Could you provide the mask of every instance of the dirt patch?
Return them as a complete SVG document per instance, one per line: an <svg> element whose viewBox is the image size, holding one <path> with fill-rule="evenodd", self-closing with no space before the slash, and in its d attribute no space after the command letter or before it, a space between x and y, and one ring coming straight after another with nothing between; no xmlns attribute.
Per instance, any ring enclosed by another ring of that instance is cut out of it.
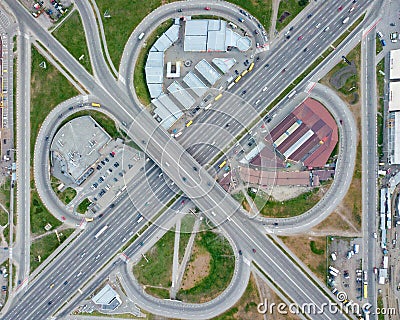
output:
<svg viewBox="0 0 400 320"><path fill-rule="evenodd" d="M293 236L289 237L280 237L283 242L288 246L291 251L296 253L296 255L310 270L316 274L318 278L324 282L326 281L326 237L302 236Z"/></svg>
<svg viewBox="0 0 400 320"><path fill-rule="evenodd" d="M210 263L211 257L210 253L203 248L198 246L194 246L191 259L187 266L182 282L181 289L186 290L192 288L204 278L209 275L210 269Z"/></svg>
<svg viewBox="0 0 400 320"><path fill-rule="evenodd" d="M296 197L308 191L312 190L313 189L309 187L299 186L274 186L271 192L271 196L277 201L285 201Z"/></svg>

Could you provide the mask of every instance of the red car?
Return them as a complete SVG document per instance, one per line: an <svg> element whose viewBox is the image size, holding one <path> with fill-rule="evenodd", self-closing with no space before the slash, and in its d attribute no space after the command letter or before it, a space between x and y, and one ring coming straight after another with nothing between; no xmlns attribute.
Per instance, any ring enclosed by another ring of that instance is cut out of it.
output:
<svg viewBox="0 0 400 320"><path fill-rule="evenodd" d="M343 6L340 6L338 9L338 11L341 11L343 8Z"/></svg>
<svg viewBox="0 0 400 320"><path fill-rule="evenodd" d="M211 9L212 8L208 7L203 8L208 11L211 10Z"/></svg>
<svg viewBox="0 0 400 320"><path fill-rule="evenodd" d="M298 37L298 40L302 40L303 38L302 34L301 36Z"/></svg>

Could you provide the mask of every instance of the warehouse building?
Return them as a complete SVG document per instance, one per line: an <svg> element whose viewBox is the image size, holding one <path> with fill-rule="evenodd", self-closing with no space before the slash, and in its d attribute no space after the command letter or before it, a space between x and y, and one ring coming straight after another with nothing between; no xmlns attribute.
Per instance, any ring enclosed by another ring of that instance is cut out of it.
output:
<svg viewBox="0 0 400 320"><path fill-rule="evenodd" d="M389 67L390 73L389 77L391 81L394 80L400 80L400 49L396 49L398 50L391 50L390 53L390 60Z"/></svg>
<svg viewBox="0 0 400 320"><path fill-rule="evenodd" d="M291 113L278 125L271 131L271 137L275 151L287 161L299 162L308 167L323 167L326 163L335 147L338 141L338 135L336 122L330 114L322 104L314 99L308 98Z"/></svg>
<svg viewBox="0 0 400 320"><path fill-rule="evenodd" d="M193 52L200 51L206 52L221 51L227 51L227 47L235 47L242 51L247 51L251 46L251 39L248 37L243 37L227 27L227 22L223 20L216 20L204 19L200 20L196 19L194 20L187 20L185 24L184 45L184 51L189 51Z"/></svg>

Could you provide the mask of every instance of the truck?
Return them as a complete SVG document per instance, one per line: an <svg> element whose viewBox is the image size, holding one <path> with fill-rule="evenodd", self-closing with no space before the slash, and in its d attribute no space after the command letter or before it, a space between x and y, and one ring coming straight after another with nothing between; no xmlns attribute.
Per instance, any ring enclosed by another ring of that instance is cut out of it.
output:
<svg viewBox="0 0 400 320"><path fill-rule="evenodd" d="M96 239L98 239L109 227L108 225L104 225L96 234L94 237Z"/></svg>
<svg viewBox="0 0 400 320"><path fill-rule="evenodd" d="M353 249L354 253L357 254L359 253L360 245L358 244L354 244Z"/></svg>
<svg viewBox="0 0 400 320"><path fill-rule="evenodd" d="M389 257L388 256L384 256L383 259L383 269L387 269L388 267L388 261Z"/></svg>

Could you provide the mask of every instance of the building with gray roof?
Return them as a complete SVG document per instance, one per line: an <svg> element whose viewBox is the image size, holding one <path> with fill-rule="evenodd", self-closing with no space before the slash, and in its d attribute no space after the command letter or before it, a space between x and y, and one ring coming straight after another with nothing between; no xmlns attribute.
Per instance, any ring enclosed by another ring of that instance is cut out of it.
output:
<svg viewBox="0 0 400 320"><path fill-rule="evenodd" d="M115 310L121 303L122 302L117 292L108 284L100 290L92 299L93 303L100 305L103 310Z"/></svg>
<svg viewBox="0 0 400 320"><path fill-rule="evenodd" d="M170 27L155 43L151 48L148 55L145 67L146 80L147 84L150 94L151 98L156 98L160 96L163 92L164 59L164 53L174 42L178 40L179 35L179 31L180 25L175 20L175 24Z"/></svg>
<svg viewBox="0 0 400 320"><path fill-rule="evenodd" d="M213 85L218 81L221 76L205 59L202 59L195 67L195 69L212 85Z"/></svg>
<svg viewBox="0 0 400 320"><path fill-rule="evenodd" d="M234 58L214 58L213 60L212 58L212 63L217 66L219 70L221 70L224 74L226 73L235 65L236 61Z"/></svg>
<svg viewBox="0 0 400 320"><path fill-rule="evenodd" d="M61 172L76 183L83 176L87 176L91 166L96 162L100 155L100 151L105 145L111 141L111 138L105 130L90 116L81 116L70 121L61 127L56 134L50 147L53 162L56 166L61 168Z"/></svg>
<svg viewBox="0 0 400 320"><path fill-rule="evenodd" d="M195 99L189 94L187 90L186 90L176 81L174 81L167 89L183 106L187 109L191 108L195 102Z"/></svg>
<svg viewBox="0 0 400 320"><path fill-rule="evenodd" d="M157 108L154 111L155 115L161 119L161 124L166 130L170 128L180 117L182 117L183 113L168 96L169 95L162 94L159 98L152 100L153 105Z"/></svg>
<svg viewBox="0 0 400 320"><path fill-rule="evenodd" d="M199 20L188 20L185 24L184 47L184 51L226 51L229 46L236 47L241 51L247 51L251 46L251 39L247 37L243 37L227 27L227 22L223 20L207 20L209 19Z"/></svg>
<svg viewBox="0 0 400 320"><path fill-rule="evenodd" d="M197 96L201 96L207 92L208 88L191 70L183 79L183 82L189 86Z"/></svg>

